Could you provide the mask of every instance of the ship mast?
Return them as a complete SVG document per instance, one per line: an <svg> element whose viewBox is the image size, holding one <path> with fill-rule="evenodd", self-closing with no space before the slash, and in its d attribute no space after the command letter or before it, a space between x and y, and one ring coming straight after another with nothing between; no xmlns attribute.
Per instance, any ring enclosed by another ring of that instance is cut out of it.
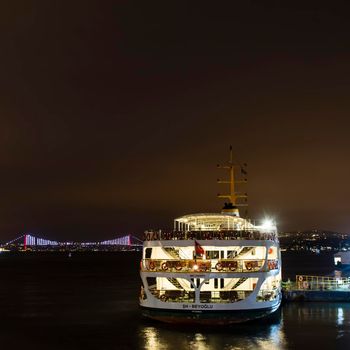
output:
<svg viewBox="0 0 350 350"><path fill-rule="evenodd" d="M225 204L222 210L223 213L228 213L234 216L239 216L238 206L245 206L248 204L237 203L239 199L243 198L247 200L247 193L242 194L235 191L235 184L248 183L246 178L238 180L235 179L236 170L240 169L242 175L247 175L246 164L237 164L239 165L233 163L233 157L232 146L230 146L230 159L226 164L222 165L217 165L218 168L224 169L229 172L229 180L224 180L218 179L216 183L223 184L229 184L229 194L218 194L217 197L220 198L227 198L229 201L225 203Z"/></svg>

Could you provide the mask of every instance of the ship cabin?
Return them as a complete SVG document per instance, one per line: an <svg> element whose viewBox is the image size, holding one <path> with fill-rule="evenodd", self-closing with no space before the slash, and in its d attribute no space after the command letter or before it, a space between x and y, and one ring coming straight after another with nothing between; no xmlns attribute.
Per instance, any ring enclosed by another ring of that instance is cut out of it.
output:
<svg viewBox="0 0 350 350"><path fill-rule="evenodd" d="M170 232L164 232L160 230L156 231L152 230L145 231L144 238L145 241L170 240L234 240L240 239L249 240L278 240L276 227L270 220L266 220L263 224L259 226L254 225L249 221L236 215L221 213L222 214L212 213L201 213L199 214L185 215L174 220L174 229Z"/></svg>
<svg viewBox="0 0 350 350"><path fill-rule="evenodd" d="M141 266L141 271L148 273L150 280L147 284L152 283L152 278L149 274L156 273L157 287L155 287L159 296L164 295L164 290L175 289L174 293L180 286L173 285L176 280L181 286L186 285L189 290L192 284L203 292L216 290L221 292L220 300L225 292L229 293L228 298L232 301L232 295L239 291L252 292L257 284L260 273L267 273L266 286L256 298L266 301L266 295L263 290L268 291L267 301L277 296L276 287L281 276L275 276L279 269L280 254L277 233L274 225L266 222L257 227L245 219L227 214L197 214L188 215L175 219L173 232L151 231L146 231ZM238 299L245 299L249 294L245 294ZM165 295L169 296L171 294L168 290ZM232 287L239 282L240 286ZM211 277L204 278L209 273ZM190 274L192 279L187 279ZM244 277L238 277L243 273ZM232 274L237 274L235 278Z"/></svg>

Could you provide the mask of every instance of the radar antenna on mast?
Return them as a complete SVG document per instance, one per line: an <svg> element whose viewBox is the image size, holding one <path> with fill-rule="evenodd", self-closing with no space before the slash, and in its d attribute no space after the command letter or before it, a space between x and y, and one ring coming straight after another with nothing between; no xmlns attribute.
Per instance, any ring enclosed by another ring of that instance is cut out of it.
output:
<svg viewBox="0 0 350 350"><path fill-rule="evenodd" d="M247 183L247 179L246 177L239 180L236 180L237 171L240 170L241 174L247 176L246 166L248 165L244 163L242 166L240 163L236 164L233 163L233 157L232 146L230 146L230 159L226 164L222 165L217 165L218 168L224 169L229 172L229 180L224 180L218 179L216 183L223 184L229 184L229 194L217 194L218 198L226 198L230 201L226 202L223 208L221 212L231 214L234 216L239 216L239 212L238 207L241 206L247 206L247 204L237 203L241 199L245 199L247 202L247 193L240 193L235 190L237 184Z"/></svg>

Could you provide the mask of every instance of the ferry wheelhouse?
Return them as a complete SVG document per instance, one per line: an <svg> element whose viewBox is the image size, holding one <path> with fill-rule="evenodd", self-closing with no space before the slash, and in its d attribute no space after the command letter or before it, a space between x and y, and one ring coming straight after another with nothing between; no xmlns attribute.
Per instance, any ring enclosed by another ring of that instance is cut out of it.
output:
<svg viewBox="0 0 350 350"><path fill-rule="evenodd" d="M277 231L273 222L267 220L259 226L239 216L237 199L243 197L234 192L235 180L235 171L239 167L232 163L232 152L231 161L224 167L230 171L230 181L218 181L230 184L230 194L219 196L229 198L221 213L201 213L182 216L174 220L174 228L172 232L154 231L146 231L140 270L142 282L140 297L140 304L144 316L166 322L177 323L226 324L246 321L266 316L277 310L281 302L281 258Z"/></svg>

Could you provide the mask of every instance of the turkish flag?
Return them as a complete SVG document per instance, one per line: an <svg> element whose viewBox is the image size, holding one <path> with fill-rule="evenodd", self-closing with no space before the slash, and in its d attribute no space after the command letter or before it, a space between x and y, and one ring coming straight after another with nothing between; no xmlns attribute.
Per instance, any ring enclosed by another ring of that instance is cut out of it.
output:
<svg viewBox="0 0 350 350"><path fill-rule="evenodd" d="M204 254L204 250L202 246L195 240L195 255L198 256L202 256Z"/></svg>

